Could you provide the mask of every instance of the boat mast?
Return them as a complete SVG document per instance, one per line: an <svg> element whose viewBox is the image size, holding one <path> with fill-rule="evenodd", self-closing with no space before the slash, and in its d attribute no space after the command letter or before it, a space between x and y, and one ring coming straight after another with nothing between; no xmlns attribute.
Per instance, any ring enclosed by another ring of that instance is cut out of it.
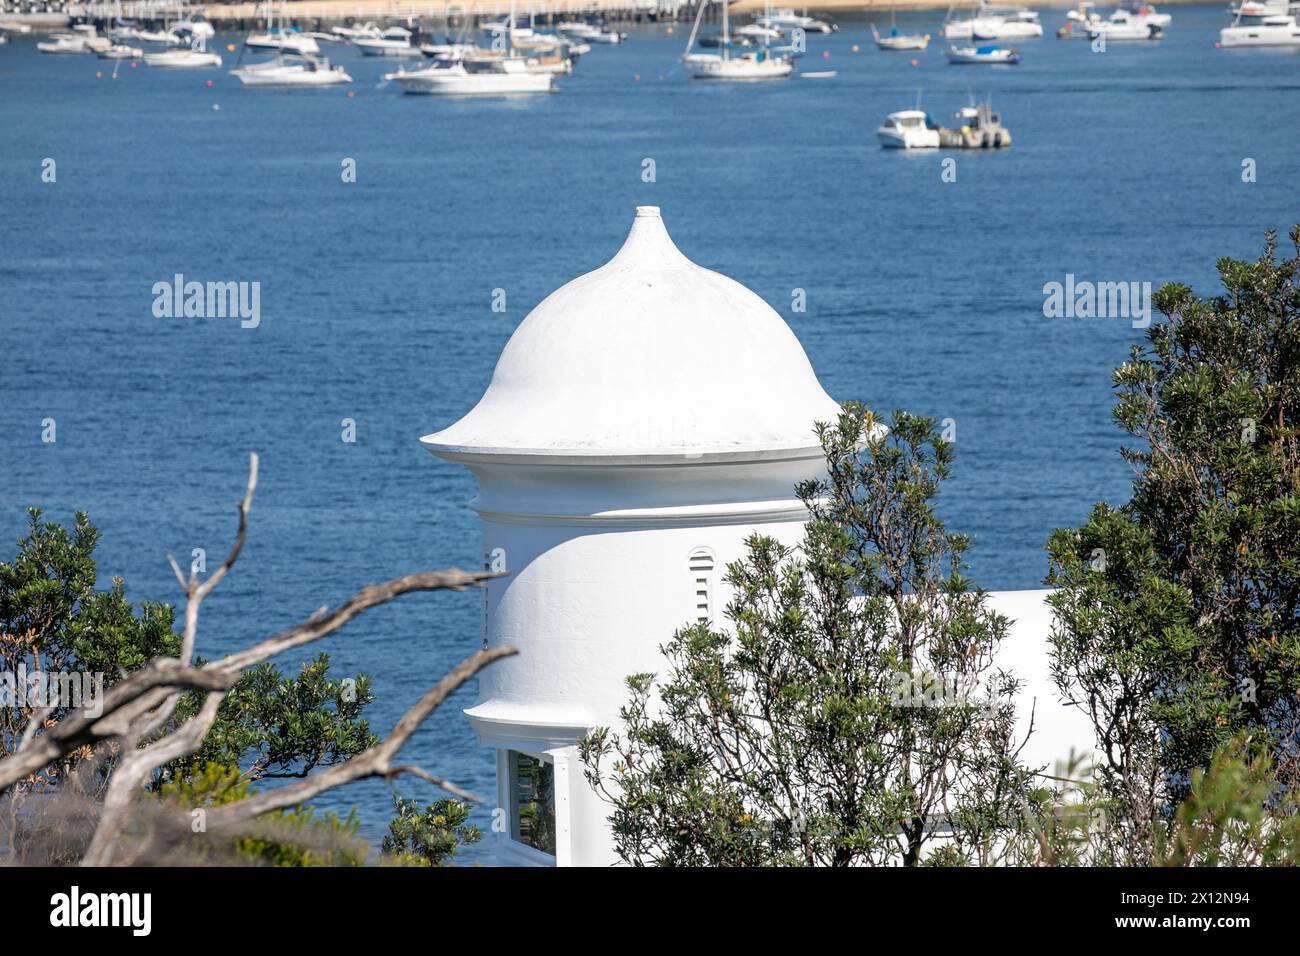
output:
<svg viewBox="0 0 1300 956"><path fill-rule="evenodd" d="M707 0L703 0L698 4L696 17L692 29L688 38L688 42L684 56L689 55L695 43L704 12L707 7Z"/></svg>
<svg viewBox="0 0 1300 956"><path fill-rule="evenodd" d="M720 0L722 7L722 38L723 60L729 60L729 47L730 43L729 32L729 18L728 14L729 6L729 0Z"/></svg>

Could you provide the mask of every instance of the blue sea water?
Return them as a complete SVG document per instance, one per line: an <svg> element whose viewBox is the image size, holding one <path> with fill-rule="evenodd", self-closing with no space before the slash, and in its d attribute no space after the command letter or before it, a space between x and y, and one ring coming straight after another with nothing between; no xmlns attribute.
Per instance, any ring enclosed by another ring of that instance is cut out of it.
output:
<svg viewBox="0 0 1300 956"><path fill-rule="evenodd" d="M204 606L198 649L208 658L274 633L367 584L419 569L478 566L481 556L468 474L421 451L416 438L456 419L478 400L510 331L545 294L614 254L638 204L659 204L676 243L691 258L751 286L788 320L832 396L954 419L959 459L942 504L952 527L972 533L971 574L986 588L1037 587L1046 571L1042 543L1053 528L1080 521L1094 500L1123 501L1128 480L1111 414L1110 372L1144 334L1125 319L1044 319L1043 284L1057 280L1181 282L1214 293L1216 256L1256 257L1267 226L1283 232L1300 219L1300 53L1213 49L1228 14L1218 5L1172 8L1174 23L1160 44L1112 44L1104 54L1050 37L1064 13L1044 10L1049 39L1023 42L1020 67L950 67L938 37L923 54L878 53L862 20L829 37L813 37L801 70L837 70L836 77L729 87L690 82L677 64L688 28L640 27L623 47L593 49L553 97L483 101L402 96L378 82L390 64L329 48L355 75L354 92L246 90L223 72L169 72L78 57L41 57L29 37L0 48L0 532L7 542L22 534L29 504L65 521L85 509L102 531L101 577L124 576L132 600L180 600L164 556L204 548L213 562L229 547L249 450L263 457L249 543L235 571ZM455 662L478 646L478 601L471 593L411 596L365 615L324 643L339 672L374 675L373 727L381 733ZM971 96L990 96L1016 140L1010 152L909 155L879 149L872 131L890 112L920 104L943 122ZM474 700L469 686L424 725L403 756L489 797L493 760L475 747L460 709ZM241 330L237 321L155 318L152 287L179 272L189 279L260 282L261 327ZM372 834L388 819L391 789L370 781L333 794L327 807L357 806ZM939 31L938 13L899 17L899 28ZM404 781L400 791L432 800L426 784ZM43 159L56 160L57 182L41 182ZM342 419L356 421L356 443L341 441ZM45 418L57 421L57 442L41 442ZM506 289L507 311L492 311L493 289ZM946 158L956 158L956 182L940 179ZM1243 160L1254 159L1258 180L1242 182ZM794 289L806 290L807 311L792 311ZM356 160L355 184L339 175L346 158Z"/></svg>

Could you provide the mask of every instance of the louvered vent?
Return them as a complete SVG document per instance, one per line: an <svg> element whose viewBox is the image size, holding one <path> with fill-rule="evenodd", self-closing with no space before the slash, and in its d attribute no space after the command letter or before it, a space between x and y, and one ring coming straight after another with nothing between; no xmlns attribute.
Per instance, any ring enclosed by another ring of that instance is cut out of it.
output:
<svg viewBox="0 0 1300 956"><path fill-rule="evenodd" d="M697 622L708 623L712 617L712 582L714 566L714 558L711 552L706 549L699 549L691 553L689 560L689 566L691 577L694 583L694 604Z"/></svg>

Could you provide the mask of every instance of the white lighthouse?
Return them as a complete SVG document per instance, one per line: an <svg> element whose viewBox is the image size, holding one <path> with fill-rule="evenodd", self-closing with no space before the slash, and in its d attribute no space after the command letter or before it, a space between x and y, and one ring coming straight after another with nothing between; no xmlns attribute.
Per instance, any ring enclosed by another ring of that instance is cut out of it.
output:
<svg viewBox="0 0 1300 956"><path fill-rule="evenodd" d="M719 616L728 598L721 580L726 564L743 556L745 536L757 531L794 544L801 536L806 509L793 493L796 482L825 473L814 422L835 420L839 406L822 388L801 346L782 318L758 296L735 281L692 263L672 244L657 207L639 207L628 238L612 261L554 291L523 320L506 345L485 395L465 418L421 440L434 455L466 465L476 477L486 560L509 573L486 588L484 622L486 644L512 643L520 652L480 675L480 703L466 711L480 744L497 751L497 801L508 823L497 848L502 862L602 866L616 861L606 823L609 813L584 780L575 742L594 726L616 724L628 674L662 669L659 647L687 622Z"/></svg>

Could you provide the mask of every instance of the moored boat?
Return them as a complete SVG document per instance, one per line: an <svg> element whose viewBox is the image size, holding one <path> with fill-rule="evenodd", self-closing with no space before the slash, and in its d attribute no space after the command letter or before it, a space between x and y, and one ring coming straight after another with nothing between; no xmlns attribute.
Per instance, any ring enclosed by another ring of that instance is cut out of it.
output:
<svg viewBox="0 0 1300 956"><path fill-rule="evenodd" d="M1253 0L1244 0L1237 9L1233 23L1220 31L1220 45L1225 48L1242 47L1300 47L1300 26L1295 15L1291 13L1286 2L1264 3Z"/></svg>
<svg viewBox="0 0 1300 956"><path fill-rule="evenodd" d="M930 38L930 34L898 34L896 27L891 27L891 33L885 36L880 36L873 22L870 27L874 41L879 49L893 51L914 51L926 49Z"/></svg>
<svg viewBox="0 0 1300 956"><path fill-rule="evenodd" d="M237 77L245 86L256 87L303 88L334 86L352 82L352 77L340 66L332 67L328 58L288 54L283 54L273 60L249 64L231 70L230 75Z"/></svg>
<svg viewBox="0 0 1300 956"><path fill-rule="evenodd" d="M894 112L890 114L884 124L876 130L876 134L883 147L905 149L937 149L940 145L940 138L938 129L926 112L917 109Z"/></svg>
<svg viewBox="0 0 1300 956"><path fill-rule="evenodd" d="M950 64L977 64L1014 65L1020 63L1020 56L1018 50L1011 48L1006 48L995 45L986 45L978 47L962 47L950 46L945 53Z"/></svg>

